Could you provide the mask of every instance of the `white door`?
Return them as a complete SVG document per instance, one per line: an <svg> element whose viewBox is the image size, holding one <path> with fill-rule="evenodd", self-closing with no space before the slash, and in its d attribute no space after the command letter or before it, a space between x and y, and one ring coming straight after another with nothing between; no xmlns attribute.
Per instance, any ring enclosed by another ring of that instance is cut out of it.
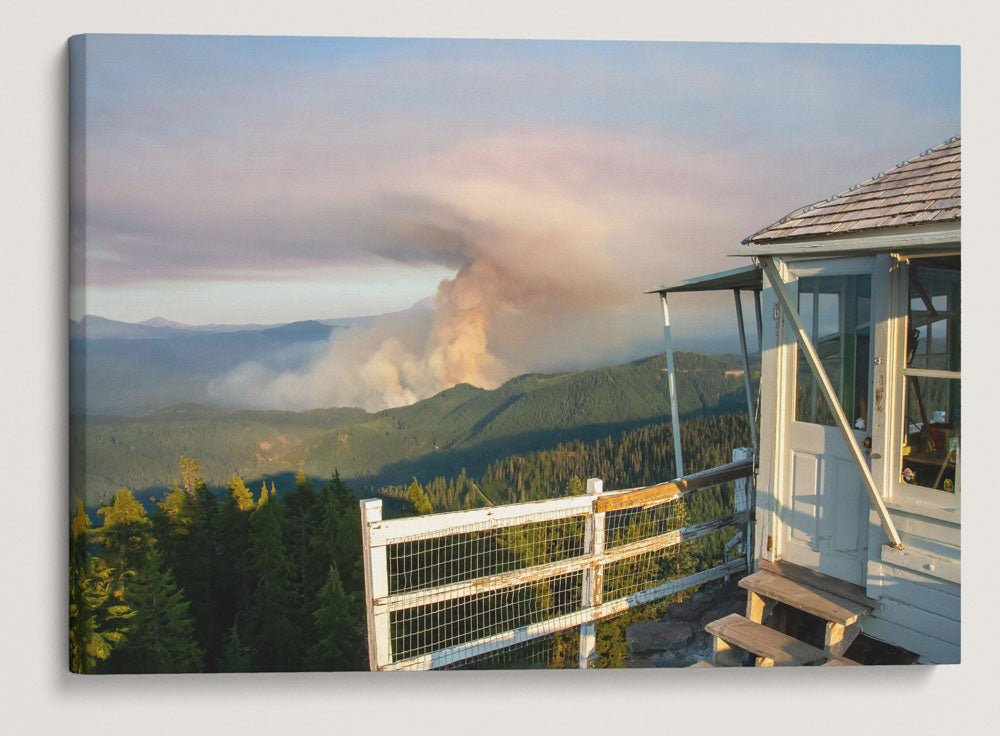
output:
<svg viewBox="0 0 1000 736"><path fill-rule="evenodd" d="M868 529L868 500L859 472L808 365L792 337L786 356L785 409L784 486L781 507L782 544L779 557L859 585L865 585ZM873 354L872 273L874 258L858 258L791 266L789 290L848 419L860 443L869 436Z"/></svg>

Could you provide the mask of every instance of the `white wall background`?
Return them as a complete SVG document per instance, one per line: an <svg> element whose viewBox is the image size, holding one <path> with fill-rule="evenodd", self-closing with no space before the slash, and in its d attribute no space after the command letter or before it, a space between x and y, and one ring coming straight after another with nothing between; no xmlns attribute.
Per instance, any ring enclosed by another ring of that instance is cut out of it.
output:
<svg viewBox="0 0 1000 736"><path fill-rule="evenodd" d="M328 732L462 733L561 732L574 726L591 734L620 733L627 724L652 734L693 727L705 732L782 732L804 723L821 733L850 731L940 733L975 732L995 701L998 663L987 627L998 611L995 540L1000 519L988 433L996 427L995 334L989 283L998 238L993 234L996 160L996 18L983 3L896 2L883 4L845 0L809 13L800 2L684 3L683 10L624 0L612 3L505 0L415 3L369 0L364 2L168 0L161 2L35 0L6 6L0 56L2 227L1 299L2 448L4 533L0 611L0 720L6 733L271 733ZM84 32L206 33L581 38L669 40L959 43L963 45L963 146L965 154L966 356L965 520L964 663L960 667L775 671L666 671L364 675L285 675L73 678L65 671L66 295L66 37Z"/></svg>

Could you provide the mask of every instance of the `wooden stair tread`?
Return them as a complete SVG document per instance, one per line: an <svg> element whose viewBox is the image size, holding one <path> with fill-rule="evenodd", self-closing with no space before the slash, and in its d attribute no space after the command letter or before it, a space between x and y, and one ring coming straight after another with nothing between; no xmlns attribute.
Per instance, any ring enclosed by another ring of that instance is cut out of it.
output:
<svg viewBox="0 0 1000 736"><path fill-rule="evenodd" d="M689 666L691 668L714 668L715 665L705 660L701 660Z"/></svg>
<svg viewBox="0 0 1000 736"><path fill-rule="evenodd" d="M735 613L707 624L704 630L732 645L761 657L772 659L776 666L790 666L801 665L827 659L827 655L821 650L768 627L753 622L741 615Z"/></svg>
<svg viewBox="0 0 1000 736"><path fill-rule="evenodd" d="M739 586L760 596L784 603L823 619L846 626L853 624L861 617L870 612L870 607L817 588L800 581L782 576L766 570L761 570L739 581Z"/></svg>
<svg viewBox="0 0 1000 736"><path fill-rule="evenodd" d="M756 562L759 568L776 574L782 577L799 581L815 589L833 594L845 599L859 603L873 610L880 606L880 602L867 596L863 587L819 572L815 570L783 560L772 561L765 559L761 559Z"/></svg>

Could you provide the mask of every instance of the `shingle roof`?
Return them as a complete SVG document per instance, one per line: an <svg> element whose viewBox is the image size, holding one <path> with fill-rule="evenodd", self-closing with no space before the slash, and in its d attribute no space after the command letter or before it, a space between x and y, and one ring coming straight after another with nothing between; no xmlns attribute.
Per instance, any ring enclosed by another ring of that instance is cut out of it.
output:
<svg viewBox="0 0 1000 736"><path fill-rule="evenodd" d="M743 243L757 243L794 238L839 234L907 225L961 220L961 138L957 136L924 153L826 200L796 210L775 223L744 239Z"/></svg>

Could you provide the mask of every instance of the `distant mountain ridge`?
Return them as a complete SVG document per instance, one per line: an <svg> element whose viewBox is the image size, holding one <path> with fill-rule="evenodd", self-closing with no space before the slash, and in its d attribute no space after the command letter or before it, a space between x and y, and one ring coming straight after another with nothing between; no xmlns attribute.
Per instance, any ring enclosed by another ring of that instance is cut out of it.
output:
<svg viewBox="0 0 1000 736"><path fill-rule="evenodd" d="M192 325L157 317L134 323L120 321L94 315L87 315L79 321L70 319L70 339L140 339L170 337L178 334L209 333L253 332L286 327L294 324L315 323L330 327L345 327L353 325L368 325L380 315L368 315L357 317L336 318L321 320L305 320L268 324L251 323L241 324L220 324L216 323Z"/></svg>
<svg viewBox="0 0 1000 736"><path fill-rule="evenodd" d="M301 369L324 351L336 334L351 328L366 328L382 317L404 313L429 312L432 302L424 298L400 313L304 320L272 324L212 324L191 325L159 317L132 323L91 315L69 322L70 386L70 413L75 416L87 413L110 413L135 416L180 402L220 403L219 397L209 393L208 386L245 362L252 362L275 373Z"/></svg>
<svg viewBox="0 0 1000 736"><path fill-rule="evenodd" d="M208 385L246 361L253 361L270 370L278 372L300 368L325 350L335 332L369 325L380 317L372 315L324 320L306 320L270 325L253 324L233 325L224 324L188 325L157 317L140 323L127 323L87 314L79 323L70 319L70 414L97 413L140 414L183 401L215 403L219 400L208 393Z"/></svg>

